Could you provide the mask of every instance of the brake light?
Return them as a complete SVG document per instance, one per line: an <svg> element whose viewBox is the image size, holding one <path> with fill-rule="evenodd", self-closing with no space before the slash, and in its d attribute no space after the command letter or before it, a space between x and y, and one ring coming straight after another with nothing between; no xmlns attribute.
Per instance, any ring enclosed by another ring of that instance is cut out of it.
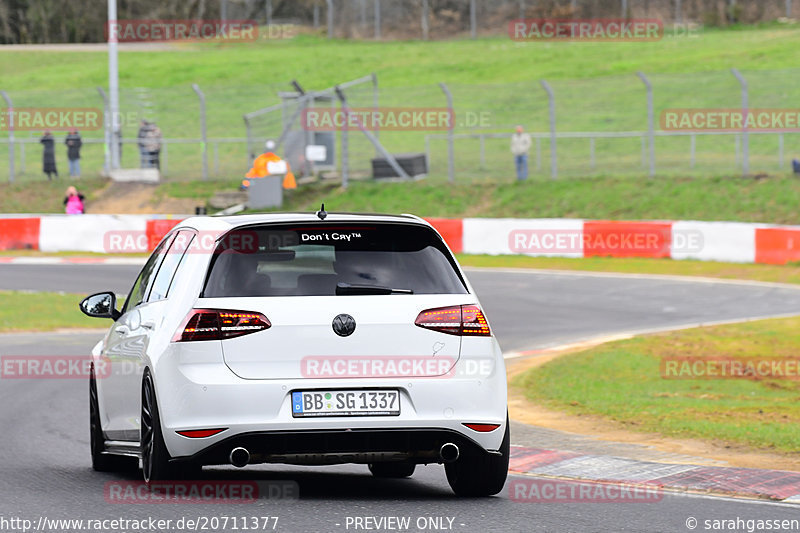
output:
<svg viewBox="0 0 800 533"><path fill-rule="evenodd" d="M221 428L217 429L209 429L195 430L175 431L180 435L190 438L206 438L220 433L226 430L228 428Z"/></svg>
<svg viewBox="0 0 800 533"><path fill-rule="evenodd" d="M469 305L465 306L461 306L462 312L462 335L469 336L490 336L491 334L488 323L481 309L475 305Z"/></svg>
<svg viewBox="0 0 800 533"><path fill-rule="evenodd" d="M499 424L491 424L469 423L463 423L463 425L477 432L489 432L493 431L499 427Z"/></svg>
<svg viewBox="0 0 800 533"><path fill-rule="evenodd" d="M480 308L475 305L462 305L425 310L421 312L415 320L415 325L420 327L458 336L490 336L491 332L487 321Z"/></svg>
<svg viewBox="0 0 800 533"><path fill-rule="evenodd" d="M173 339L173 342L182 342L212 340L221 340L233 338L268 329L272 326L267 317L260 313L224 310L204 309L193 309L189 314Z"/></svg>

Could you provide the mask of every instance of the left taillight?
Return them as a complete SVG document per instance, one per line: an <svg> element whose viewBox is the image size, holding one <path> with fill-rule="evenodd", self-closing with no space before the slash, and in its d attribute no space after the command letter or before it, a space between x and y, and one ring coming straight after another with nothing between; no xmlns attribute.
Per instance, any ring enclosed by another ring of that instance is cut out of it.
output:
<svg viewBox="0 0 800 533"><path fill-rule="evenodd" d="M271 323L264 314L254 312L210 309L193 309L187 316L182 325L178 330L173 338L173 342L182 342L229 339L265 330L271 327Z"/></svg>
<svg viewBox="0 0 800 533"><path fill-rule="evenodd" d="M491 331L487 321L481 309L475 305L460 305L426 310L421 312L415 320L416 326L458 336L491 336Z"/></svg>

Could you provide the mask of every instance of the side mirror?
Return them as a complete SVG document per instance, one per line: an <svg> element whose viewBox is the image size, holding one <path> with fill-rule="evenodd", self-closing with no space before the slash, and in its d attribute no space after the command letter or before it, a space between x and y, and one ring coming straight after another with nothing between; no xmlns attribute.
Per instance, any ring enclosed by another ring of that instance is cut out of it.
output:
<svg viewBox="0 0 800 533"><path fill-rule="evenodd" d="M116 298L113 292L102 292L86 297L79 305L81 311L88 316L98 318L110 318L115 321L122 315L116 308Z"/></svg>

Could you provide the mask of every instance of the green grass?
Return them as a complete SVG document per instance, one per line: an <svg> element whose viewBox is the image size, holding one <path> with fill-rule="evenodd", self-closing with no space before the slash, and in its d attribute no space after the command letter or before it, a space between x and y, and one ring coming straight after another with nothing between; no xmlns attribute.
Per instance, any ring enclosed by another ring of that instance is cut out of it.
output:
<svg viewBox="0 0 800 533"><path fill-rule="evenodd" d="M446 185L431 179L410 183L353 182L347 190L334 183L313 183L285 193L283 211L315 211L323 201L329 210L393 213L406 212L429 217L488 217L608 219L725 220L787 224L800 224L800 181L792 178L774 177L757 180L738 177L638 179L611 177L551 181L460 183ZM35 187L19 183L12 185L0 184L0 212L62 212L63 191L67 184L66 179L56 182L39 184ZM199 201L210 198L215 191L235 191L241 180L163 183L156 191L155 197L193 198ZM89 213L92 198L107 182L100 180L83 180L75 183L89 198Z"/></svg>
<svg viewBox="0 0 800 533"><path fill-rule="evenodd" d="M548 129L546 100L537 80L548 79L555 89L559 131L620 131L645 129L643 84L633 75L638 69L648 73L654 85L656 114L666 107L738 106L740 89L728 69L738 67L750 80L751 107L794 107L800 97L799 70L784 70L794 63L799 25L765 24L754 27L703 30L695 38L669 37L654 43L515 43L502 36L473 40L384 42L328 40L310 34L287 40L240 44L179 45L174 51L120 53L121 106L124 113L137 117L144 112L158 120L166 137L198 137L197 100L189 84L197 82L206 93L210 137L244 137L243 113L277 102L276 91L289 89L288 80L297 79L308 89L317 89L373 72L378 74L381 106L442 106L445 101L437 83L444 80L452 90L459 124L468 113L487 115L488 124L478 132L508 131L518 121L532 131L544 132ZM798 187L788 176L788 159L796 155L797 134L787 134L782 171L778 164L775 135L751 135L751 171L769 173L771 178L758 181L738 179L733 137L697 138L695 167L689 165L689 138L656 138L658 178L646 180L639 139L596 139L596 165L590 165L587 139L560 139L558 144L560 181L549 180L549 140L541 141L541 165L535 148L531 155L531 183L515 184L507 139L485 139L483 158L478 140L456 141L456 185L446 184L446 141L430 140L430 179L416 184L354 183L347 192L328 185L305 186L287 195L286 210L312 210L324 199L333 209L415 213L427 216L654 218L721 220L797 223ZM107 84L107 56L101 52L13 52L0 54L3 89L9 92L16 106L100 106L95 87ZM27 140L24 171L13 186L0 185L0 212L60 212L64 182L30 184L41 179L38 132L17 132L17 139ZM250 165L244 144L211 144L209 155L213 182L169 183L158 190L158 196L204 199L217 190L233 190ZM170 180L198 180L201 170L199 145L173 145L161 156ZM381 140L391 152L423 151L425 132L381 132ZM354 176L366 175L375 150L361 135L350 134L350 159ZM82 165L86 176L98 175L103 159L102 144L85 144ZM348 90L351 106L372 104L370 86ZM135 147L127 144L123 151L123 166L139 165ZM258 135L278 135L280 118L257 128ZM7 147L0 142L0 184L5 182ZM103 182L83 179L78 185L88 194L103 186ZM134 140L137 126L134 121L124 127L124 138ZM62 147L56 153L63 174L65 170ZM99 138L99 132L83 132L87 138ZM17 172L21 169L21 153L17 153ZM473 131L462 123L456 130Z"/></svg>
<svg viewBox="0 0 800 533"><path fill-rule="evenodd" d="M283 210L315 211L323 200L329 210L397 213L404 212L433 217L491 217L621 219L669 219L730 220L795 224L800 223L800 181L778 177L761 180L738 178L665 178L657 180L599 177L557 181L513 183L492 182L445 185L430 181L410 183L354 183L346 190L331 184L316 184L302 187L286 195Z"/></svg>
<svg viewBox="0 0 800 533"><path fill-rule="evenodd" d="M320 89L374 72L378 75L382 106L445 106L445 99L437 84L446 81L454 97L459 132L474 131L466 123L467 112L487 116L486 132L507 131L519 121L532 131L548 132L547 102L538 80L548 79L556 91L559 131L626 131L646 129L644 89L634 73L641 69L651 77L655 90L656 116L667 107L734 107L740 104L739 86L728 70L733 66L743 71L751 83L751 107L792 107L800 96L796 70L781 70L793 65L800 29L797 25L768 24L755 27L704 30L694 37L665 37L662 41L647 43L513 43L506 37L443 41L331 41L308 34L287 40L237 44L179 45L175 51L120 53L121 110L132 118L123 128L124 139L135 139L139 114L144 112L158 121L166 137L195 138L199 137L198 101L190 86L197 82L206 93L210 137L245 137L243 114L278 102L277 90L290 90L289 81L296 78L306 89ZM18 107L57 106L101 106L95 87L107 85L107 56L101 52L13 52L0 54L3 86ZM640 138L597 140L595 166L589 163L589 142L585 139L560 139L558 147L562 175L580 176L607 173L634 175L643 173ZM734 139L698 138L695 166L689 165L689 138L657 138L657 171L664 176L688 172L719 175L735 171ZM460 179L511 179L513 173L506 139L487 139L482 160L477 139L456 141L457 169ZM213 177L234 179L248 170L245 144L211 144L209 153ZM197 179L201 171L199 145L168 145L168 174L171 179ZM751 170L780 173L775 135L752 135L751 140ZM382 132L381 140L391 152L423 151L425 132ZM350 138L352 173L367 173L374 148L359 134ZM39 179L39 146L35 134L18 133L18 138L28 139L27 166L20 179ZM431 175L441 180L446 174L446 142L431 139ZM83 165L87 173L97 173L103 164L102 144L86 144ZM352 106L372 105L371 88L367 85L347 91ZM546 139L541 143L542 165L531 162L533 177L547 178L549 145ZM257 136L278 136L281 117L256 125ZM138 165L135 145L124 146L123 165ZM787 168L794 136L788 136L783 170ZM5 146L0 146L0 162L7 157ZM99 132L84 132L87 137L100 138ZM0 182L5 176L5 166L0 164Z"/></svg>
<svg viewBox="0 0 800 533"><path fill-rule="evenodd" d="M80 312L78 305L84 296L76 294L47 292L0 291L0 332L27 331L45 331L63 328L102 328L110 323L88 317Z"/></svg>
<svg viewBox="0 0 800 533"><path fill-rule="evenodd" d="M604 257L570 258L517 256L460 255L458 259L463 266L503 268L525 268L588 271L637 274L678 275L784 283L800 283L800 266L796 264L782 265L744 264L707 261L636 258L618 258Z"/></svg>
<svg viewBox="0 0 800 533"><path fill-rule="evenodd" d="M660 367L661 358L690 356L703 357L729 356L747 358L797 358L800 348L800 317L688 330L610 343L582 352L561 357L517 377L513 384L523 389L529 399L572 414L593 414L622 423L631 430L653 432L672 437L707 439L742 444L756 448L795 452L800 448L800 433L797 429L800 418L800 381L785 379L662 379Z"/></svg>
<svg viewBox="0 0 800 533"><path fill-rule="evenodd" d="M120 81L122 86L164 88L192 84L218 85L220 80L231 86L246 87L272 82L286 84L292 79L297 79L311 88L319 88L377 71L383 86L392 87L414 84L435 84L443 80L453 83L479 83L528 81L533 77L526 67L535 67L535 78L589 78L617 74L628 74L640 69L650 72L677 73L725 69L734 66L744 69L776 69L792 65L796 57L793 44L800 30L796 25L775 25L726 29L706 28L692 38L666 36L662 41L641 43L514 43L504 36L474 40L381 42L350 40L330 40L304 34L293 39L243 43L178 45L176 51L120 53ZM107 55L103 52L35 52L15 51L2 54L0 60L5 90L41 90L71 87L93 87L107 84ZM276 81L275 70L281 71Z"/></svg>
<svg viewBox="0 0 800 533"><path fill-rule="evenodd" d="M221 180L199 181L191 183L179 182L167 182L158 187L155 194L156 198L188 198L202 201L210 198L215 192L224 191L237 191L241 183L242 179L234 179L232 180Z"/></svg>

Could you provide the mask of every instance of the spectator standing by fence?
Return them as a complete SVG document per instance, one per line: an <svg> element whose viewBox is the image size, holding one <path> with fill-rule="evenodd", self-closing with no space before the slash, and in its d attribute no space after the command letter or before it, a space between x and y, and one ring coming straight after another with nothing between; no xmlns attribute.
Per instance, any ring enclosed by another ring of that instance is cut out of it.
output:
<svg viewBox="0 0 800 533"><path fill-rule="evenodd" d="M531 139L529 134L525 132L522 126L517 126L516 131L511 138L511 151L514 157L517 177L518 180L526 180L528 175L528 155L531 145Z"/></svg>
<svg viewBox="0 0 800 533"><path fill-rule="evenodd" d="M160 171L160 154L162 142L162 133L160 129L156 124L151 122L146 132L145 139L145 150L146 148L149 163L148 168L158 168Z"/></svg>
<svg viewBox="0 0 800 533"><path fill-rule="evenodd" d="M146 148L145 141L149 127L149 124L147 120L142 119L140 125L137 136L138 145L140 156L140 168L148 168L148 156Z"/></svg>
<svg viewBox="0 0 800 533"><path fill-rule="evenodd" d="M73 130L66 136L65 143L67 147L67 153L70 176L76 178L80 177L80 150L82 146L82 140L78 130Z"/></svg>
<svg viewBox="0 0 800 533"><path fill-rule="evenodd" d="M55 177L58 178L58 174L56 166L55 155L55 145L54 138L49 130L44 132L43 136L41 137L40 142L43 146L43 171L47 176L49 181L52 180L51 174L55 174Z"/></svg>

